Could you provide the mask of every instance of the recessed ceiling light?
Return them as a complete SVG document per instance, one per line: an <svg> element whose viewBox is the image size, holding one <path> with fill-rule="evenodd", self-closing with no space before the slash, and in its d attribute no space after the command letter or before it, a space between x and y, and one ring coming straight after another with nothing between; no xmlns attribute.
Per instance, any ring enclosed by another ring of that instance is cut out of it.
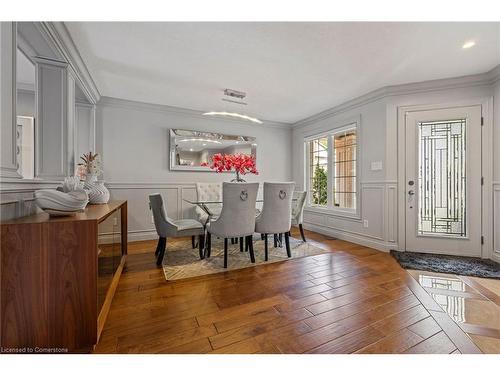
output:
<svg viewBox="0 0 500 375"><path fill-rule="evenodd" d="M243 115L238 113L224 112L219 112L213 111L209 112L203 113L203 115L214 116L220 116L235 117L241 119L247 120L252 122L262 124L262 123L263 122L258 119L245 115Z"/></svg>
<svg viewBox="0 0 500 375"><path fill-rule="evenodd" d="M470 41L466 41L463 45L462 48L464 49L468 49L472 47L476 44L475 41L471 40Z"/></svg>

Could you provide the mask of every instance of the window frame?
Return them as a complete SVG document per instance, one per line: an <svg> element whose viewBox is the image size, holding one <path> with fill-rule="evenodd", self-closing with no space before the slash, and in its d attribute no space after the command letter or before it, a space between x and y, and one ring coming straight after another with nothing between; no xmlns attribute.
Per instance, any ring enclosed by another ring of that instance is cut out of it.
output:
<svg viewBox="0 0 500 375"><path fill-rule="evenodd" d="M354 119L343 122L341 126L334 127L330 130L309 135L304 137L304 175L305 179L304 183L308 196L305 209L312 212L316 212L358 220L361 220L361 196L360 191L361 161L361 140L359 123L359 119ZM335 179L334 172L334 149L333 140L334 136L352 130L356 131L356 143L355 166L356 170L355 179L355 185L356 189L355 193L356 207L352 209L348 208L336 207L334 204L334 195L333 188ZM327 136L328 141L327 190L327 206L316 205L311 203L312 198L310 193L311 189L310 146L310 142Z"/></svg>

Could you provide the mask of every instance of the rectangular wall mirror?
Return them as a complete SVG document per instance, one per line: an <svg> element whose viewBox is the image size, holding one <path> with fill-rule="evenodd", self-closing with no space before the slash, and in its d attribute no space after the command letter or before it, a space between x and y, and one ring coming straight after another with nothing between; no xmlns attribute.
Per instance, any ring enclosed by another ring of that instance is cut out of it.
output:
<svg viewBox="0 0 500 375"><path fill-rule="evenodd" d="M239 135L229 135L209 132L177 129L170 129L170 169L175 170L198 171L211 171L210 167L202 166L203 163L210 163L212 155L217 153L230 154L241 153L256 156L257 143L255 137Z"/></svg>
<svg viewBox="0 0 500 375"><path fill-rule="evenodd" d="M36 88L36 78L35 65L25 53L19 48L17 48L16 65L16 92L17 96L16 107L17 111L16 118L17 122L16 135L16 139L18 170L23 179L33 179L35 175L34 167L35 163L35 133L36 96L35 92Z"/></svg>

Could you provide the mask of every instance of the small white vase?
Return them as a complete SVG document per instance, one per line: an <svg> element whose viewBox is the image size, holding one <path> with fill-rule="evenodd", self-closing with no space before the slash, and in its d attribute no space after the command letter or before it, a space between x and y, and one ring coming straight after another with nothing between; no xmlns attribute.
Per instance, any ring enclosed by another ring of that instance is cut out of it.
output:
<svg viewBox="0 0 500 375"><path fill-rule="evenodd" d="M110 194L109 190L105 187L104 182L105 181L96 181L88 192L89 198L89 203L94 204L107 204L110 198Z"/></svg>
<svg viewBox="0 0 500 375"><path fill-rule="evenodd" d="M110 198L110 194L108 189L104 186L104 181L97 181L97 176L93 174L87 174L84 184L84 189L87 190L89 198L89 204L104 204L108 202Z"/></svg>
<svg viewBox="0 0 500 375"><path fill-rule="evenodd" d="M92 190L91 189L97 180L97 175L88 173L90 174L88 174L86 175L84 183L84 189L88 190Z"/></svg>

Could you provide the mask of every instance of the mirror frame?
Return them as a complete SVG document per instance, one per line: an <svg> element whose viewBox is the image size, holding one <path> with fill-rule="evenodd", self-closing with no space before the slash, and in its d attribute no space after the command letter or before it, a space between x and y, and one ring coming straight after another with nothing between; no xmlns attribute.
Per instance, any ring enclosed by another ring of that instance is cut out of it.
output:
<svg viewBox="0 0 500 375"><path fill-rule="evenodd" d="M169 131L169 165L171 171L181 171L204 172L216 172L208 167L198 166L183 166L175 164L175 138L178 136L174 133L177 130L196 132L218 134L222 136L238 137L242 137L249 138L253 139L253 143L257 144L257 138L252 136L240 135L228 134L208 131L188 129L172 128ZM254 156L257 163L257 150L256 148ZM233 173L233 171L225 171L224 173Z"/></svg>

